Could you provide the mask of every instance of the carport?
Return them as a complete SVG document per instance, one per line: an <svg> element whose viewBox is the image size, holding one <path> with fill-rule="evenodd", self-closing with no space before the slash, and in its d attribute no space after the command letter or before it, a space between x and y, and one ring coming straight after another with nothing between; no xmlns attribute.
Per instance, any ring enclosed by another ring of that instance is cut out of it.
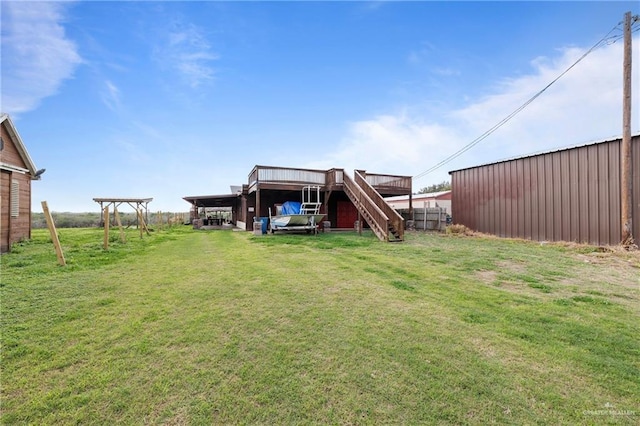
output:
<svg viewBox="0 0 640 426"><path fill-rule="evenodd" d="M242 203L240 194L224 194L222 195L188 196L182 198L191 204L190 217L192 224L203 226L221 226L228 220L234 227L237 223L238 217L238 212Z"/></svg>

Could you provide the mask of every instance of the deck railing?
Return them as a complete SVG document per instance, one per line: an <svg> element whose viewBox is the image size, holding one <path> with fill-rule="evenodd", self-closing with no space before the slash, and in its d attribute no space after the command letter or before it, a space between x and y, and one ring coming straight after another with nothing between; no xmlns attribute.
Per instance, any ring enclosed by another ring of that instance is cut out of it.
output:
<svg viewBox="0 0 640 426"><path fill-rule="evenodd" d="M400 240L404 240L404 220L400 214L388 204L375 188L370 184L367 181L358 171L354 171L354 176L356 184L361 188L372 201L384 214L388 219L388 221L395 230L397 235ZM384 231L388 234L388 229Z"/></svg>
<svg viewBox="0 0 640 426"><path fill-rule="evenodd" d="M278 182L297 183L321 185L325 185L326 181L326 172L321 170L287 168L281 167L255 166L249 176L249 185L252 185L257 182Z"/></svg>
<svg viewBox="0 0 640 426"><path fill-rule="evenodd" d="M372 174L366 173L365 176L366 181L372 186L379 190L389 189L392 190L404 190L410 193L412 189L412 178L409 176L383 175L381 174Z"/></svg>
<svg viewBox="0 0 640 426"><path fill-rule="evenodd" d="M248 183L250 188L258 182L304 184L325 186L329 188L343 185L343 180L344 170L340 168L325 170L304 169L266 166L257 165L250 173L248 179ZM363 172L361 173L365 178L367 183L378 191L382 193L386 192L407 194L411 192L411 187L412 181L411 177L379 174L370 174Z"/></svg>
<svg viewBox="0 0 640 426"><path fill-rule="evenodd" d="M344 170L342 169L331 169L326 172L326 183L327 187L332 187L343 184L343 178Z"/></svg>

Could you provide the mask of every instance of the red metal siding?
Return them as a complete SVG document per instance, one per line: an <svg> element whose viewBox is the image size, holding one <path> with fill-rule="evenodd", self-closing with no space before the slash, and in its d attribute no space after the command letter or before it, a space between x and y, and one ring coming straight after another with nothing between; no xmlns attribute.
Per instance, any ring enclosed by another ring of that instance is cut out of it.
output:
<svg viewBox="0 0 640 426"><path fill-rule="evenodd" d="M608 177L610 185L609 200L608 204L611 217L609 225L609 233L610 239L620 238L621 234L621 201L620 203L621 183L620 156L620 145L612 143L608 145L609 166L608 171ZM633 163L636 170L636 177L635 182L638 182L639 173L638 168L639 161L635 160ZM640 238L638 231L638 227L634 232L635 238ZM639 143L637 142L631 145L635 145L637 151ZM634 218L634 223L638 226L638 220ZM637 219L639 210L635 209ZM636 183L636 189L640 186Z"/></svg>
<svg viewBox="0 0 640 426"><path fill-rule="evenodd" d="M534 235L534 239L540 240L540 235L545 235L546 231L546 196L545 198L547 187L546 188L545 172L544 157L540 157L535 160L537 168L536 172L537 180L536 192L535 196L537 200L537 207L536 211L537 219L537 225L536 232Z"/></svg>
<svg viewBox="0 0 640 426"><path fill-rule="evenodd" d="M524 174L523 161L520 160L516 162L516 171L517 179L516 183L517 187L517 203L516 208L513 214L517 221L518 237L520 238L524 238L525 232L525 228L524 215L518 213L523 211L524 205L524 194L523 190L524 186Z"/></svg>
<svg viewBox="0 0 640 426"><path fill-rule="evenodd" d="M632 172L633 170L632 179L633 184L632 193L632 232L635 238L636 244L640 245L640 137L637 137L634 144L632 139ZM621 216L618 213L618 218ZM620 229L621 225L617 227Z"/></svg>
<svg viewBox="0 0 640 426"><path fill-rule="evenodd" d="M589 212L588 228L587 235L583 242L591 242L597 244L601 243L599 236L599 198L598 183L597 179L598 175L597 146L594 145L587 147L588 163L588 188L587 193L589 196L588 206Z"/></svg>
<svg viewBox="0 0 640 426"><path fill-rule="evenodd" d="M552 184L552 204L553 208L551 213L553 218L552 222L553 236L553 240L557 241L562 239L563 226L562 217L563 210L558 206L562 206L562 199L563 195L562 191L561 166L561 153L558 152L551 155L552 167L552 177L553 175Z"/></svg>
<svg viewBox="0 0 640 426"><path fill-rule="evenodd" d="M523 193L523 208L522 212L519 216L523 217L524 225L524 238L528 239L532 239L532 205L531 194L532 190L531 167L531 162L522 160L523 168L523 185L522 189Z"/></svg>
<svg viewBox="0 0 640 426"><path fill-rule="evenodd" d="M564 203L565 208L559 212L560 216L561 229L560 240L568 241L572 240L571 218L575 213L575 209L572 205L570 195L571 197L571 185L572 181L570 173L570 151L562 151L560 154L560 163L559 167L560 175L560 186L561 190L560 203Z"/></svg>
<svg viewBox="0 0 640 426"><path fill-rule="evenodd" d="M504 206L505 214L504 218L505 224L505 235L517 235L518 232L517 227L517 219L515 215L517 207L517 179L515 173L515 162L511 162L509 163L504 163L504 177L505 175L504 185L502 185L502 193L504 197Z"/></svg>
<svg viewBox="0 0 640 426"><path fill-rule="evenodd" d="M569 152L569 174L567 178L570 182L569 206L570 205L569 209L571 216L568 217L571 221L571 236L569 241L580 241L580 220L578 220L578 216L580 213L580 192L579 179L576 177L579 169L580 160L579 151L573 150Z"/></svg>
<svg viewBox="0 0 640 426"><path fill-rule="evenodd" d="M620 151L621 139L609 141L451 172L452 190L452 208L455 213L454 222L479 231L506 237L517 237L543 241L571 241L595 244L619 244L621 234L620 203ZM632 140L633 195L632 199L633 231L636 241L640 240L640 136L634 136Z"/></svg>

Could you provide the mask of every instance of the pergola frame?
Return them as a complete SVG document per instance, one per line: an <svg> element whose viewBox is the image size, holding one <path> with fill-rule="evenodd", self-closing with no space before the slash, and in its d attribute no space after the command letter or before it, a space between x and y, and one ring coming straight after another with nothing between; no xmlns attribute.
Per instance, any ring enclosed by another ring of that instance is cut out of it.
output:
<svg viewBox="0 0 640 426"><path fill-rule="evenodd" d="M100 204L101 208L100 219L102 224L104 221L104 208L113 205L114 209L116 209L122 204L126 203L138 213L139 209L144 211L144 219L147 224L148 222L148 205L154 198L93 198L94 201ZM136 214L136 224L138 219Z"/></svg>

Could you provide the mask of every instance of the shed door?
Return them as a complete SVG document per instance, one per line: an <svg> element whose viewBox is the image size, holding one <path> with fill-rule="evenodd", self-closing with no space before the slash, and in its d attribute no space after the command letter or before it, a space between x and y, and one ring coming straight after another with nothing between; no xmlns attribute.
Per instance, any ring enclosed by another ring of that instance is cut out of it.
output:
<svg viewBox="0 0 640 426"><path fill-rule="evenodd" d="M356 207L349 201L337 201L337 228L353 228L355 222L358 218L358 213Z"/></svg>

